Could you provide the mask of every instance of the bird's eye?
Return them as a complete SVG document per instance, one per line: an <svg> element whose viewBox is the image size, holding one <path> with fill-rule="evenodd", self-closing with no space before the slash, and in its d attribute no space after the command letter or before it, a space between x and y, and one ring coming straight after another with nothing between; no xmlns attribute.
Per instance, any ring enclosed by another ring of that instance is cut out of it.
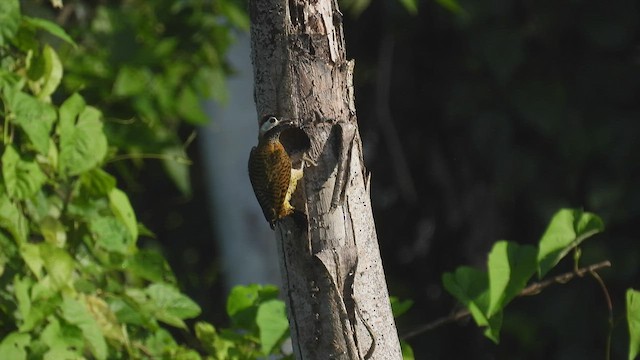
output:
<svg viewBox="0 0 640 360"><path fill-rule="evenodd" d="M274 117L270 117L269 120L270 123L273 124L278 120Z"/></svg>

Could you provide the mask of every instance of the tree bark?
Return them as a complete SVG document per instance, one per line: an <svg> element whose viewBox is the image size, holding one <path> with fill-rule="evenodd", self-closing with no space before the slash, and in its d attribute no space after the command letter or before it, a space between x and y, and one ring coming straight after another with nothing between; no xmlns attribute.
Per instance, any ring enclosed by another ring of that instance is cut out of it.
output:
<svg viewBox="0 0 640 360"><path fill-rule="evenodd" d="M364 166L361 142L357 126L352 80L354 63L347 60L342 28L342 17L336 0L252 0L250 4L252 57L254 68L256 106L259 117L270 115L298 121L310 139L311 145L308 155L315 164L307 168L292 202L293 206L307 215L306 227L288 217L279 223L276 229L285 301L287 305L295 356L299 359L402 359L401 350L391 310L377 239L369 196L369 177Z"/></svg>

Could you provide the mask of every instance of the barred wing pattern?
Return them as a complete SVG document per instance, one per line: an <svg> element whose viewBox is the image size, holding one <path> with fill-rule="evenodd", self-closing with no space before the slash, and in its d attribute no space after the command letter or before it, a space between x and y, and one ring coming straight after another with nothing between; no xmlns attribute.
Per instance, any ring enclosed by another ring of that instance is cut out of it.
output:
<svg viewBox="0 0 640 360"><path fill-rule="evenodd" d="M285 205L286 194L289 187L291 172L291 161L283 146L278 142L272 142L270 141L265 144L261 144L257 147L252 148L249 159L249 176L256 197L261 207L265 217L273 230L277 220L290 214L292 210Z"/></svg>

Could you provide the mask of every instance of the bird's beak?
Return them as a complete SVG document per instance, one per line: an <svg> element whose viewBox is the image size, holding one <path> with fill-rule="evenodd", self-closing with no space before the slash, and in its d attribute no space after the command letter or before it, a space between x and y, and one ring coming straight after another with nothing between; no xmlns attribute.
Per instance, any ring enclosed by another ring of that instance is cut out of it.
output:
<svg viewBox="0 0 640 360"><path fill-rule="evenodd" d="M296 123L294 121L290 120L283 120L277 125L289 128L297 127Z"/></svg>

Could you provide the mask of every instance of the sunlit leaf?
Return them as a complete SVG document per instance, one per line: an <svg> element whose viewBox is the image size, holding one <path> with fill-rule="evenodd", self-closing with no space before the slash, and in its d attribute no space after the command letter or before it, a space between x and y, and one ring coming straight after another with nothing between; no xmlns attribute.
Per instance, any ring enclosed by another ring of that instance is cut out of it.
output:
<svg viewBox="0 0 640 360"><path fill-rule="evenodd" d="M20 210L9 198L4 191L0 191L0 228L7 230L13 237L15 242L19 244L25 243L28 232L28 221ZM4 166L4 160L3 162L3 168Z"/></svg>
<svg viewBox="0 0 640 360"><path fill-rule="evenodd" d="M630 342L629 347L629 354L628 359L632 360L636 358L640 352L640 292L633 289L628 289L626 293L626 300L627 318Z"/></svg>
<svg viewBox="0 0 640 360"><path fill-rule="evenodd" d="M5 89L5 94L7 98L9 107L11 111L15 116L13 121L25 132L36 150L43 155L47 155L50 141L50 134L53 123L56 118L56 113L52 106L41 101L32 96L20 91Z"/></svg>
<svg viewBox="0 0 640 360"><path fill-rule="evenodd" d="M40 248L37 244L25 243L21 245L19 250L22 258L25 262L34 275L39 279L41 279L43 275L44 262L42 257L40 253Z"/></svg>
<svg viewBox="0 0 640 360"><path fill-rule="evenodd" d="M0 46L4 46L9 39L13 38L19 27L21 18L19 0L2 0L0 3Z"/></svg>
<svg viewBox="0 0 640 360"><path fill-rule="evenodd" d="M97 196L107 196L113 190L116 185L116 179L101 168L95 168L91 170L82 174L81 175L81 181L88 193Z"/></svg>
<svg viewBox="0 0 640 360"><path fill-rule="evenodd" d="M93 295L84 295L82 298L93 317L97 322L103 335L108 339L114 340L119 343L125 342L125 336L122 329L119 324L114 313L110 308L106 301L101 298L101 297Z"/></svg>
<svg viewBox="0 0 640 360"><path fill-rule="evenodd" d="M67 251L47 243L39 244L43 262L48 275L51 279L52 284L55 289L60 289L64 287L72 287L72 274L74 270L74 261Z"/></svg>
<svg viewBox="0 0 640 360"><path fill-rule="evenodd" d="M66 297L63 302L61 310L62 310L62 317L69 323L75 325L81 329L84 338L89 347L90 350L94 357L99 360L106 359L107 355L107 344L99 326L96 320L91 314L85 304L77 300L70 297Z"/></svg>
<svg viewBox="0 0 640 360"><path fill-rule="evenodd" d="M60 156L59 161L60 167L63 173L69 175L77 175L89 170L98 165L105 158L107 151L107 140L103 130L100 111L92 107L84 107L83 101L73 96L62 105L60 111L60 125L59 129L60 137ZM82 109L78 116L77 122L74 123L76 111ZM63 106L69 103L68 107Z"/></svg>
<svg viewBox="0 0 640 360"><path fill-rule="evenodd" d="M76 47L77 45L64 29L55 23L45 19L26 16L23 16L23 21L29 25L33 26L34 28L41 29L55 36ZM60 7L62 6L61 0L59 1Z"/></svg>
<svg viewBox="0 0 640 360"><path fill-rule="evenodd" d="M586 239L604 230L604 225L601 219L597 215L577 209L561 209L554 215L540 241L538 254L537 258L538 262L538 271L539 277L542 277L573 249Z"/></svg>
<svg viewBox="0 0 640 360"><path fill-rule="evenodd" d="M258 306L256 317L256 323L258 327L262 352L266 355L271 353L276 345L282 340L287 333L289 328L289 324L287 319L285 305L283 301L276 299L263 302Z"/></svg>
<svg viewBox="0 0 640 360"><path fill-rule="evenodd" d="M124 224L113 216L103 216L95 218L90 221L89 226L92 235L95 240L96 245L110 252L115 252L123 254L128 254L131 250L132 241L129 232Z"/></svg>
<svg viewBox="0 0 640 360"><path fill-rule="evenodd" d="M196 337L200 342L204 348L207 353L212 354L216 353L216 344L217 335L215 327L211 324L203 321L199 321L194 326Z"/></svg>
<svg viewBox="0 0 640 360"><path fill-rule="evenodd" d="M45 68L44 70L43 83L39 93L37 94L39 99L50 102L50 97L57 88L61 81L63 74L63 67L57 54L53 48L46 44L43 50L44 64Z"/></svg>
<svg viewBox="0 0 640 360"><path fill-rule="evenodd" d="M15 276L13 281L14 293L15 297L17 301L17 307L19 315L23 323L29 317L31 310L32 305L30 296L30 292L33 282L30 277L25 277ZM29 330L21 326L20 329L24 331Z"/></svg>
<svg viewBox="0 0 640 360"><path fill-rule="evenodd" d="M146 249L141 249L130 259L128 261L126 266L132 273L144 279L155 282L160 282L175 283L175 278L173 273L165 258L158 251Z"/></svg>
<svg viewBox="0 0 640 360"><path fill-rule="evenodd" d="M145 291L155 307L156 311L155 315L159 320L176 327L187 328L182 320L195 317L200 314L201 309L195 302L185 295L181 293L173 286L159 283L156 283L149 286Z"/></svg>
<svg viewBox="0 0 640 360"><path fill-rule="evenodd" d="M29 344L31 340L31 336L26 333L13 332L6 335L0 344L0 359L22 360L27 360L27 353L25 349Z"/></svg>
<svg viewBox="0 0 640 360"><path fill-rule="evenodd" d="M114 214L126 227L129 233L131 240L135 243L138 237L138 227L135 213L130 203L128 196L122 191L117 188L113 188L109 193L110 206Z"/></svg>
<svg viewBox="0 0 640 360"><path fill-rule="evenodd" d="M516 243L504 241L499 241L494 244L488 258L488 272L489 278L490 300L488 315L490 317L500 311L508 303L523 290L528 281L536 271L536 256L537 252L535 247L528 245L520 245Z"/></svg>
<svg viewBox="0 0 640 360"><path fill-rule="evenodd" d="M40 189L46 180L46 176L35 161L22 159L13 146L7 146L2 157L2 173L7 192L9 195L19 199L25 199L30 197Z"/></svg>
<svg viewBox="0 0 640 360"><path fill-rule="evenodd" d="M265 285L251 284L249 285L238 285L233 288L227 299L227 313L235 326L246 329L251 329L255 327L255 319L258 305L262 302L277 298L278 291L277 287L270 285Z"/></svg>
<svg viewBox="0 0 640 360"><path fill-rule="evenodd" d="M443 274L443 283L446 290L460 301L470 312L477 325L481 327L486 327L484 334L497 344L499 340L499 333L502 323L502 312L498 312L491 317L487 317L489 304L489 282L487 273L470 267L463 266L458 268L454 273L447 273Z"/></svg>
<svg viewBox="0 0 640 360"><path fill-rule="evenodd" d="M402 301L398 298L394 296L391 296L390 299L392 310L392 311L394 318L396 318L407 312L413 305L414 303L412 299L402 300Z"/></svg>
<svg viewBox="0 0 640 360"><path fill-rule="evenodd" d="M56 317L51 317L47 325L42 332L40 339L48 346L49 350L44 356L43 360L72 359L78 359L81 355L80 351L84 348L84 341L81 329L75 326L60 322Z"/></svg>
<svg viewBox="0 0 640 360"><path fill-rule="evenodd" d="M413 350L409 343L403 340L400 341L400 342L402 354L402 359L405 360L415 360L415 358Z"/></svg>

